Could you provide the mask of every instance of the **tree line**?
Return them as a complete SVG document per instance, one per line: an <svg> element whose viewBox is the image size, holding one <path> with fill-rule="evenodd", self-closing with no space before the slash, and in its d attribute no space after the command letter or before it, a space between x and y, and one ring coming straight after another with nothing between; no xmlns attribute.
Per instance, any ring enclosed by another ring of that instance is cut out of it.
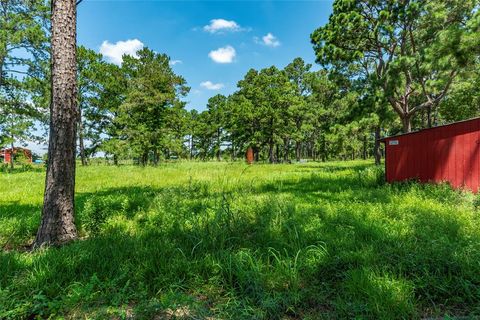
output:
<svg viewBox="0 0 480 320"><path fill-rule="evenodd" d="M156 164L162 159L178 158L206 160L213 159L222 160L243 158L247 148L252 147L257 161L282 162L307 158L323 160L338 158L346 159L371 156L375 140L372 131L379 119L373 114L361 114L361 108L368 102L361 98L354 83L346 81L342 84L332 79L330 73L323 71L311 71L313 66L298 58L281 70L274 66L260 70L250 70L238 84L238 90L230 96L217 95L210 98L205 111L186 110L182 98L189 92L185 80L170 69L168 57L145 48L138 52L138 57L125 56L122 65L118 66L104 62L101 56L90 50L80 47L78 53L79 69L79 107L81 115L78 125L79 151L82 163L86 164L88 156L100 151L104 153L116 163L120 160L133 159L143 165L149 163ZM86 147L85 138L89 143Z"/></svg>

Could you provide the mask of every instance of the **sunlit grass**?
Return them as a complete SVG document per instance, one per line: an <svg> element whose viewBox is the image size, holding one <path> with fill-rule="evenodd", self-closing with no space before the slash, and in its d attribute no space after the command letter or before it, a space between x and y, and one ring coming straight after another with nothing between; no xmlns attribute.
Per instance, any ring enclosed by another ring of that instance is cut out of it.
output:
<svg viewBox="0 0 480 320"><path fill-rule="evenodd" d="M120 318L255 319L414 318L444 316L480 316L480 225L473 194L453 191L447 186L426 186L410 183L390 186L383 183L381 172L368 162L311 163L298 165L245 165L241 163L169 163L155 168L100 166L78 167L76 195L77 223L81 240L60 249L53 248L34 253L22 252L22 247L32 241L39 223L44 179L43 172L0 174L0 183L5 187L0 194L0 245L5 249L0 255L0 318L58 317L75 318Z"/></svg>

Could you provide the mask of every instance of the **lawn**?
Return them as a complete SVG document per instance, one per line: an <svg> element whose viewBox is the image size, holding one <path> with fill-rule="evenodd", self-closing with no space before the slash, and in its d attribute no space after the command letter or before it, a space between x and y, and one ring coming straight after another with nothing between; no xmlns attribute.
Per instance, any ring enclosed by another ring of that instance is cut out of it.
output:
<svg viewBox="0 0 480 320"><path fill-rule="evenodd" d="M77 223L81 239L65 247L45 249L31 253L24 249L33 239L39 223L45 172L0 173L0 271L0 319L34 318L99 319L335 319L341 318L380 319L442 317L480 317L480 221L476 197L467 192L452 191L447 185L434 186L411 183L389 185L383 184L382 173L368 162L343 162L248 166L241 163L166 163L156 168L100 166L78 167L76 195Z"/></svg>

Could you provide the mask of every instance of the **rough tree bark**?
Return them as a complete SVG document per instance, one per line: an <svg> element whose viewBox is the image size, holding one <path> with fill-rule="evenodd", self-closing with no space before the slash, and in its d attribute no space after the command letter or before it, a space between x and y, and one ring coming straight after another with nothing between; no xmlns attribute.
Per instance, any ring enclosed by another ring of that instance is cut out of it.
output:
<svg viewBox="0 0 480 320"><path fill-rule="evenodd" d="M61 245L77 238L77 232L74 221L75 156L77 110L76 59L76 0L52 0L51 54L52 58L51 65L52 82L51 91L50 122L48 163L41 223L34 244L34 249L46 245Z"/></svg>

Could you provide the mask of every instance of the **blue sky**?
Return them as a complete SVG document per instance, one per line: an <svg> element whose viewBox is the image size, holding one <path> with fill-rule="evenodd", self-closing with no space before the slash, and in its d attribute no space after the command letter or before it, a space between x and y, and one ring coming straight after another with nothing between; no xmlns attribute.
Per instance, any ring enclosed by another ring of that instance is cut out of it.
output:
<svg viewBox="0 0 480 320"><path fill-rule="evenodd" d="M157 52L169 55L176 63L173 67L176 73L185 77L192 90L186 99L188 109L204 110L209 97L219 93L229 94L235 91L237 83L251 67L258 69L273 65L282 68L296 57L303 57L307 62L314 63L314 55L309 36L313 30L326 23L331 12L332 1L131 1L110 1L84 0L78 7L78 43L104 54L106 60L119 63L122 52L132 52L144 45Z"/></svg>

